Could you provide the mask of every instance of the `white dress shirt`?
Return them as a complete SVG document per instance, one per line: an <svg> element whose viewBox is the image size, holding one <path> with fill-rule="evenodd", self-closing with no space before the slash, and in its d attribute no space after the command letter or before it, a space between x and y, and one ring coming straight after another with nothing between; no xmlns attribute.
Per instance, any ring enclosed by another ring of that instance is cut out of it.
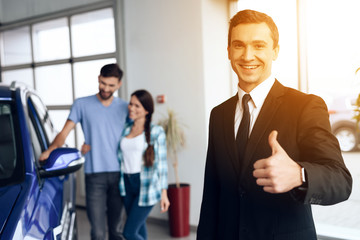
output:
<svg viewBox="0 0 360 240"><path fill-rule="evenodd" d="M250 120L249 133L249 137L260 111L267 96L275 81L275 76L274 78L271 74L269 78L268 78L260 84L249 93L251 97L251 98L248 103L249 105ZM239 99L237 103L234 122L234 131L235 137L236 139L237 132L243 115L242 98L247 93L244 91L239 87L238 88L238 97Z"/></svg>

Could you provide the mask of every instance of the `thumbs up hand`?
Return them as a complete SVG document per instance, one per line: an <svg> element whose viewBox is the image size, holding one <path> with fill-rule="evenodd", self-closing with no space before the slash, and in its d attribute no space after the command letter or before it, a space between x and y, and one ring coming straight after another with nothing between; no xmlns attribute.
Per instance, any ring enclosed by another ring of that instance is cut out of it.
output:
<svg viewBox="0 0 360 240"><path fill-rule="evenodd" d="M254 168L253 175L256 179L256 183L260 186L263 186L263 191L271 193L285 193L302 184L301 171L301 166L294 161L289 157L285 151L281 146L277 140L278 131L272 131L269 136L269 144L272 150L272 155L267 158L258 160L254 164Z"/></svg>

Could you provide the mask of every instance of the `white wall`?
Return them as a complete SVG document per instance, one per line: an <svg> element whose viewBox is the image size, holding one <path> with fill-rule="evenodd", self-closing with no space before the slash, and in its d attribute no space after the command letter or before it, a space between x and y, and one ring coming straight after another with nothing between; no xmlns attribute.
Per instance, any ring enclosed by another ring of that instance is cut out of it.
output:
<svg viewBox="0 0 360 240"><path fill-rule="evenodd" d="M160 94L166 94L167 102L161 105L157 104L154 117L155 121L166 113L167 107L175 110L186 127L187 146L179 155L180 182L191 183L190 225L197 225L198 221L202 195L204 169L207 146L207 136L208 120L210 109L219 103L230 95L229 66L226 53L228 11L226 1L218 0L125 0L124 4L126 60L127 90L129 94L137 89L144 88L150 91L155 97ZM151 216L159 218L167 218L167 215L160 214L158 206L153 209ZM169 164L169 183L174 182L173 167Z"/></svg>
<svg viewBox="0 0 360 240"><path fill-rule="evenodd" d="M228 4L224 4L225 1L221 0L215 0L211 1L207 0L202 0L203 4L202 5L202 40L204 69L203 70L204 74L205 108L206 109L205 120L207 123L211 109L228 98L234 93L234 88L237 92L236 84L231 81L231 67L229 63L227 52L227 41L228 29L229 13L230 9Z"/></svg>
<svg viewBox="0 0 360 240"><path fill-rule="evenodd" d="M124 2L126 61L127 89L129 95L136 89L144 88L150 91L155 98L160 94L166 94L167 102L162 105L156 104L154 119L155 123L169 108L173 108L186 126L185 130L187 139L186 148L179 153L179 168L180 182L191 183L191 223L196 226L200 199L200 193L203 171L203 162L205 158L206 140L203 117L205 112L202 52L201 15L201 8L200 1L188 0L175 1L161 0L128 0ZM159 218L167 218L167 214L161 214L158 206L153 209L151 216ZM174 182L173 169L169 161L169 184Z"/></svg>
<svg viewBox="0 0 360 240"><path fill-rule="evenodd" d="M3 0L0 0L0 23L4 22L3 21L3 11L4 13L3 8L4 10L3 5Z"/></svg>

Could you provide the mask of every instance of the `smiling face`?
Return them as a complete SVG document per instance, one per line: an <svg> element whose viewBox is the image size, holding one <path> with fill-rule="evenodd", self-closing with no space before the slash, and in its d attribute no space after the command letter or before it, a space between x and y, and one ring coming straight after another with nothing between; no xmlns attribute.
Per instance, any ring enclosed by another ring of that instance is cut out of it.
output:
<svg viewBox="0 0 360 240"><path fill-rule="evenodd" d="M278 56L279 46L273 46L274 44L270 30L266 23L249 23L244 24L239 24L232 29L231 36L230 45L228 48L228 57L231 62L232 67L239 79L239 87L246 92L249 92L269 77L271 74L272 61L276 60L277 56Z"/></svg>
<svg viewBox="0 0 360 240"><path fill-rule="evenodd" d="M106 100L110 99L113 95L114 92L119 89L122 83L117 77L106 77L100 76L98 77L99 85L99 95L102 100Z"/></svg>
<svg viewBox="0 0 360 240"><path fill-rule="evenodd" d="M136 120L142 119L145 120L145 118L148 113L143 106L136 96L132 95L128 106L129 114L129 118L135 121Z"/></svg>

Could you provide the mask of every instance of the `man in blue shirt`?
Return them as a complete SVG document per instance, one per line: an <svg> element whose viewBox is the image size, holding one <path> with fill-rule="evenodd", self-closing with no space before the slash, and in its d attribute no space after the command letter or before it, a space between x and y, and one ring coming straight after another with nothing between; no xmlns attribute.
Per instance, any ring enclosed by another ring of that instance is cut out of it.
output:
<svg viewBox="0 0 360 240"><path fill-rule="evenodd" d="M107 218L109 239L121 239L121 225L120 221L121 217L122 204L119 191L119 163L117 159L117 150L122 131L128 114L127 102L119 98L113 96L113 93L119 89L122 84L121 80L123 73L117 64L109 64L102 67L98 78L99 84L99 92L95 95L80 98L75 100L68 118L63 128L46 151L40 156L40 161L45 161L53 150L64 145L66 139L71 130L75 128L76 124L80 122L85 138L86 147L91 149L83 150L86 159L84 169L85 174L87 214L91 225L91 239L105 239L106 233L105 218Z"/></svg>

